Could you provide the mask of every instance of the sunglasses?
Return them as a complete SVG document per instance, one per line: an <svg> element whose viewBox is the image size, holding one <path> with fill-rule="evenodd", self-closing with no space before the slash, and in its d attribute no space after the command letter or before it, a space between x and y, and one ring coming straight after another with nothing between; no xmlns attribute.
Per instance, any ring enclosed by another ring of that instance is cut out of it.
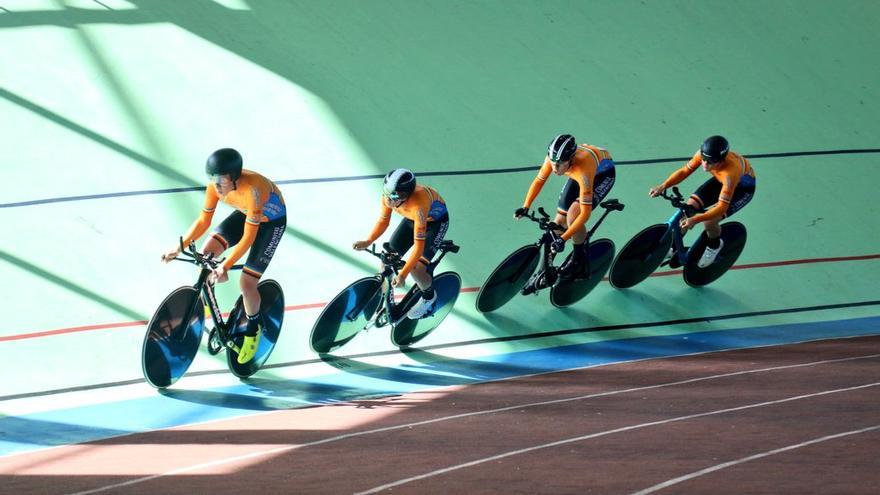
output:
<svg viewBox="0 0 880 495"><path fill-rule="evenodd" d="M408 198L408 196L401 195L399 194L395 191L390 192L386 191L383 191L383 196L388 199L392 201L402 201Z"/></svg>

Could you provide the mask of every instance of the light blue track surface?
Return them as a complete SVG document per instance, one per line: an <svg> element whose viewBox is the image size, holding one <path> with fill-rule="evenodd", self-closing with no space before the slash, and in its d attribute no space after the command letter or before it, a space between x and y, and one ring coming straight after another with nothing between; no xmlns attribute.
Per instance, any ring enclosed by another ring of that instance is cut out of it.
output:
<svg viewBox="0 0 880 495"><path fill-rule="evenodd" d="M488 356L477 360L449 360L428 363L422 366L369 367L356 372L342 372L319 376L300 381L258 379L248 384L199 391L167 390L161 395L151 397L0 419L0 431L5 432L0 443L0 456L62 445L91 441L151 430L242 416L256 412L299 407L421 391L439 387L469 384L521 376L638 360L832 338L880 334L880 316L842 320L741 328L666 336L656 336L595 342Z"/></svg>

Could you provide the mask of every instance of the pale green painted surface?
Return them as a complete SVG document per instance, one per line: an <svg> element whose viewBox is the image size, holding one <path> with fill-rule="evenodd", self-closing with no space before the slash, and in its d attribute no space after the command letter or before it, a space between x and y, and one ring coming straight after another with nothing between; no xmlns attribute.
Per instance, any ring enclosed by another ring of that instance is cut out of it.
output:
<svg viewBox="0 0 880 495"><path fill-rule="evenodd" d="M236 146L251 167L277 180L378 174L403 165L421 173L536 166L550 137L566 130L584 141L607 147L619 161L690 155L706 135L723 132L743 154L878 147L878 3L865 1L471 2L331 2L166 0L101 2L24 1L0 0L0 129L2 139L3 204L47 198L201 185L203 160L215 147ZM0 336L146 319L168 291L195 279L190 266L162 266L156 259L197 216L203 194L191 192L0 208L0 273L4 314ZM518 300L488 318L474 313L472 293L463 295L453 316L425 345L560 329L777 309L875 299L880 262L874 260L737 271L701 292L686 287L678 276L655 279L621 293L604 284L575 308L556 312L543 296ZM754 160L759 186L755 201L737 218L748 225L750 239L740 263L871 254L878 252L877 154ZM266 275L282 282L289 305L323 302L374 266L372 259L347 247L368 232L378 211L379 180L282 185L290 213L288 233ZM509 250L535 239L536 229L510 220L534 173L519 173L433 177L425 180L444 194L453 216L449 236L463 247L445 266L461 272L465 287L477 287ZM140 377L142 326L0 343L5 368L29 379L5 383L1 395ZM610 216L599 232L621 246L643 226L665 220L672 210L645 193L679 164L621 166L613 193L628 209ZM273 363L312 358L305 339L318 310L287 312L283 338ZM747 319L746 325L878 314L874 308ZM391 348L384 330L355 339L345 352L372 352ZM593 339L583 335L495 346L500 349ZM563 180L551 179L538 203L552 208ZM235 283L221 291L226 305L238 294ZM715 323L676 329L686 331L737 325ZM195 369L216 368L207 357L198 358ZM684 184L689 192L705 178L702 174ZM80 363L98 356L94 368Z"/></svg>

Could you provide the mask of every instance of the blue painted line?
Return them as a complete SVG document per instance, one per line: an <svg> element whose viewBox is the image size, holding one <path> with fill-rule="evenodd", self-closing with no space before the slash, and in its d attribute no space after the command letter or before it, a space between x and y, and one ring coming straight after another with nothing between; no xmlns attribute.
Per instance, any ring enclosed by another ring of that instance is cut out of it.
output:
<svg viewBox="0 0 880 495"><path fill-rule="evenodd" d="M579 344L489 356L476 360L455 360L405 365L395 368L373 367L361 362L346 363L345 358L334 361L342 366L349 364L352 369L303 380L287 380L255 379L246 384L201 391L167 390L155 396L112 403L43 412L17 417L0 417L0 456L56 446L79 443L201 422L245 416L253 412L285 409L413 392L454 385L463 385L533 374L638 360L833 338L880 335L880 316L842 320L753 327L662 336L653 336ZM419 360L419 350L410 354L415 360Z"/></svg>

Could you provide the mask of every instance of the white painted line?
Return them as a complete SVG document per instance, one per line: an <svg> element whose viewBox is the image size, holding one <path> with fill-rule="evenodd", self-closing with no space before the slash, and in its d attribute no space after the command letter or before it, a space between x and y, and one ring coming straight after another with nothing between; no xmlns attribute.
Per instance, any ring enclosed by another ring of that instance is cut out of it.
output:
<svg viewBox="0 0 880 495"><path fill-rule="evenodd" d="M368 495L415 481L421 480L453 471L537 450L559 446L623 432L708 416L777 404L825 395L857 390L880 385L880 381L868 384L840 389L829 390L820 392L742 406L671 418L619 428L530 447L472 461L429 472L416 476L399 480L364 491L354 495Z"/></svg>
<svg viewBox="0 0 880 495"><path fill-rule="evenodd" d="M416 422L344 434L299 445L289 445L242 455L184 467L162 473L134 479L81 492L77 492L70 495L83 495L96 493L150 481L158 478L196 471L205 468L239 461L255 457L272 455L294 450L372 434L405 429L435 423L481 415L540 406L641 391L704 381L728 377L818 365L865 359L878 358L880 354L867 355L758 369L734 372L654 385L598 393L540 402L523 404L488 410L465 413Z"/></svg>
<svg viewBox="0 0 880 495"><path fill-rule="evenodd" d="M739 459L723 463L672 479L666 481L634 493L631 495L646 495L676 484L693 479L706 474L750 461L826 441L867 432L880 429L880 425L845 432L818 438L801 443L768 451Z"/></svg>

